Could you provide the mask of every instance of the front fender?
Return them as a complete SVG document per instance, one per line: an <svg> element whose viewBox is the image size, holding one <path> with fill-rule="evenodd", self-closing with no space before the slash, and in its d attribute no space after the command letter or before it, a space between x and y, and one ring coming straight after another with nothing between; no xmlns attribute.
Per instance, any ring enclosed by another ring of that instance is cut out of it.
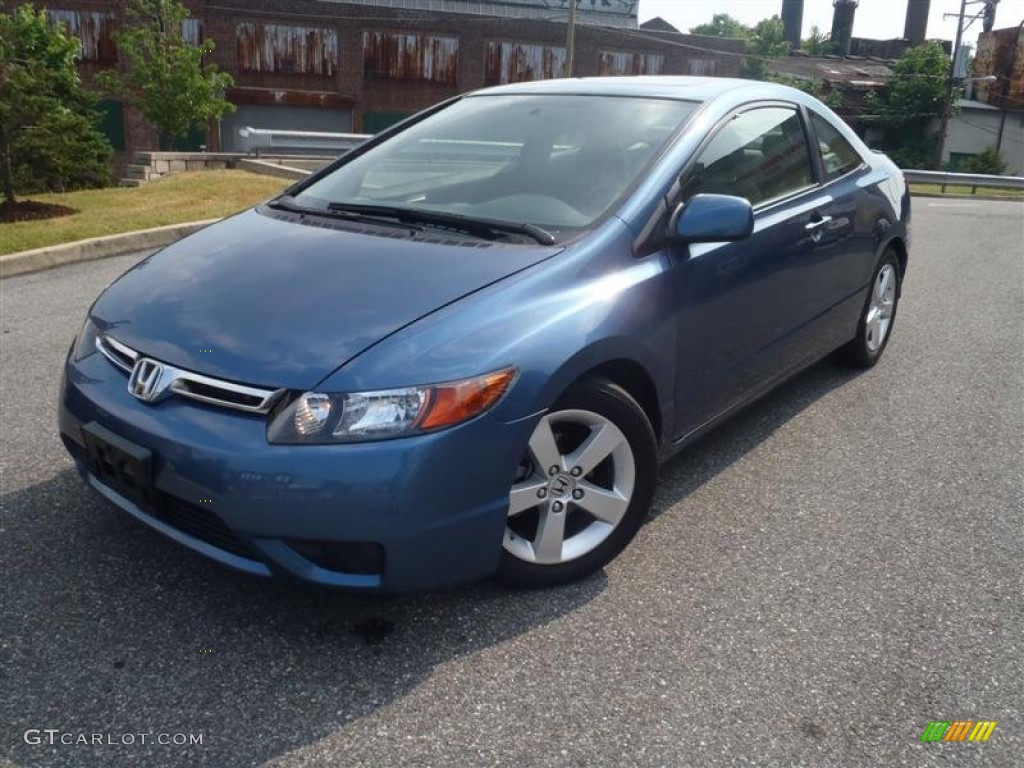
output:
<svg viewBox="0 0 1024 768"><path fill-rule="evenodd" d="M491 413L504 423L522 419L546 409L570 384L592 368L623 359L641 365L653 381L664 413L672 398L676 331L670 282L663 278L670 265L666 257L635 258L632 253L633 232L616 219L558 256L451 305L383 341L333 374L318 387L321 391L365 391L454 380L513 365L520 371L515 385Z"/></svg>

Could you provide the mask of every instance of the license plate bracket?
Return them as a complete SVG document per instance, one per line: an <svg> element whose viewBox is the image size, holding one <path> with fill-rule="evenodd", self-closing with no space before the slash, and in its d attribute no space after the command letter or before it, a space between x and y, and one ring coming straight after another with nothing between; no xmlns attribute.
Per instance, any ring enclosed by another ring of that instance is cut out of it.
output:
<svg viewBox="0 0 1024 768"><path fill-rule="evenodd" d="M90 458L91 470L98 480L146 511L153 511L155 504L155 490L152 479L153 455L151 450L130 442L95 422L90 422L82 426L83 439Z"/></svg>

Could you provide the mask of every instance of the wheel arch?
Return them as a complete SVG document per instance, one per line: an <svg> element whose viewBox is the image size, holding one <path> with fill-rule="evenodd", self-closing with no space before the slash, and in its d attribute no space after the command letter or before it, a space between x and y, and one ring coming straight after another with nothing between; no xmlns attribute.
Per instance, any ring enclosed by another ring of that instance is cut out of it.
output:
<svg viewBox="0 0 1024 768"><path fill-rule="evenodd" d="M655 376L647 367L634 358L616 356L597 362L588 359L587 365L569 365L550 379L542 398L548 408L574 386L586 381L603 378L619 386L636 401L646 416L653 430L656 441L660 446L669 415L665 408L665 399L659 392Z"/></svg>
<svg viewBox="0 0 1024 768"><path fill-rule="evenodd" d="M654 432L656 441L660 443L662 438L663 420L659 395L653 379L645 368L634 360L619 358L598 365L583 373L573 383L593 378L606 378L621 387L637 402L646 415Z"/></svg>
<svg viewBox="0 0 1024 768"><path fill-rule="evenodd" d="M907 271L909 254L906 242L901 236L895 236L885 242L879 252L879 257L889 249L893 250L896 254L900 272L900 283L901 287Z"/></svg>

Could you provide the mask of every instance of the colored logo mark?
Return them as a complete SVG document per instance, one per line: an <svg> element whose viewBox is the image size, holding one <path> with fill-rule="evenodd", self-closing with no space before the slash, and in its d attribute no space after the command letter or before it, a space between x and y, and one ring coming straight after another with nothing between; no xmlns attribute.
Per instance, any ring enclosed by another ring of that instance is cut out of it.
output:
<svg viewBox="0 0 1024 768"><path fill-rule="evenodd" d="M926 742L949 741L974 741L983 742L987 741L997 724L997 721L931 721L922 734L920 740Z"/></svg>

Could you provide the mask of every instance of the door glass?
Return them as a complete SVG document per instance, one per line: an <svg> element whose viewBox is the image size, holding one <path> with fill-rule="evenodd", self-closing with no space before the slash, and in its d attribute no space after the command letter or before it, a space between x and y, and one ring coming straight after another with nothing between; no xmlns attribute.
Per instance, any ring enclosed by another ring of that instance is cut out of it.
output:
<svg viewBox="0 0 1024 768"><path fill-rule="evenodd" d="M811 113L811 119L814 126L825 171L826 180L830 181L844 175L860 166L862 162L861 157L845 138L827 121L816 114Z"/></svg>
<svg viewBox="0 0 1024 768"><path fill-rule="evenodd" d="M736 116L718 132L712 141L702 152L695 167L683 185L683 200L699 193L727 194L747 198L754 206L765 201L786 196L814 184L814 179L808 146L799 116L793 108L765 107L746 111Z"/></svg>

